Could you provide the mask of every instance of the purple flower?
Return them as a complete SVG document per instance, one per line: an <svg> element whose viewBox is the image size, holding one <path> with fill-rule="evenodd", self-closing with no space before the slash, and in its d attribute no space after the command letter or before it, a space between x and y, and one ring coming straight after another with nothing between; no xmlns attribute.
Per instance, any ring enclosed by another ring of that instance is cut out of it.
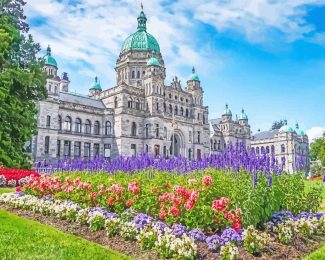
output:
<svg viewBox="0 0 325 260"><path fill-rule="evenodd" d="M172 229L172 233L176 236L183 236L181 235L186 234L186 227L184 225L180 224L173 224L171 228Z"/></svg>
<svg viewBox="0 0 325 260"><path fill-rule="evenodd" d="M169 228L168 227L165 223L161 221L157 221L156 223L155 221L154 227L158 230L163 234L166 233L164 232L165 228Z"/></svg>
<svg viewBox="0 0 325 260"><path fill-rule="evenodd" d="M141 213L139 214L138 214L134 217L133 221L137 227L138 228L142 229L143 228L150 223L154 222L154 218L148 215Z"/></svg>
<svg viewBox="0 0 325 260"><path fill-rule="evenodd" d="M221 245L222 245L222 241L219 235L215 234L213 235L212 235L206 238L206 242L211 250L216 251L219 249L220 249Z"/></svg>
<svg viewBox="0 0 325 260"><path fill-rule="evenodd" d="M204 241L206 238L206 236L200 229L196 228L192 230L187 234L190 236L190 237L197 241Z"/></svg>
<svg viewBox="0 0 325 260"><path fill-rule="evenodd" d="M221 243L223 246L227 244L229 242L233 242L239 244L242 240L242 238L240 234L236 232L233 228L227 227L223 232L220 237L221 239Z"/></svg>

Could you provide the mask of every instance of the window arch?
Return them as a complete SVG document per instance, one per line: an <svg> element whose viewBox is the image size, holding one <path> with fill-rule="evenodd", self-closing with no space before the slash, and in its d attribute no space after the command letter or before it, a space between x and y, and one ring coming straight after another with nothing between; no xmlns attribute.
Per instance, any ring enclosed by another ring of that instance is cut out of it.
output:
<svg viewBox="0 0 325 260"><path fill-rule="evenodd" d="M285 153L285 145L283 143L281 146L281 153Z"/></svg>
<svg viewBox="0 0 325 260"><path fill-rule="evenodd" d="M136 136L137 128L136 130L137 126L136 128L136 123L134 122L132 122L131 132L131 136Z"/></svg>
<svg viewBox="0 0 325 260"><path fill-rule="evenodd" d="M137 77L139 80L140 76L140 71L137 71Z"/></svg>
<svg viewBox="0 0 325 260"><path fill-rule="evenodd" d="M70 116L66 116L64 124L64 129L67 131L71 131L71 117Z"/></svg>
<svg viewBox="0 0 325 260"><path fill-rule="evenodd" d="M136 99L135 102L135 108L138 110L140 110L140 103L138 99Z"/></svg>
<svg viewBox="0 0 325 260"><path fill-rule="evenodd" d="M166 112L167 108L166 110L166 103L163 103L164 112Z"/></svg>
<svg viewBox="0 0 325 260"><path fill-rule="evenodd" d="M85 122L85 132L86 134L90 134L91 132L91 123L89 119L88 118Z"/></svg>
<svg viewBox="0 0 325 260"><path fill-rule="evenodd" d="M260 153L259 148L260 147L256 147L256 154L259 154Z"/></svg>
<svg viewBox="0 0 325 260"><path fill-rule="evenodd" d="M175 105L174 114L177 115L178 113L178 109L177 105Z"/></svg>
<svg viewBox="0 0 325 260"><path fill-rule="evenodd" d="M61 130L62 130L62 118L59 114L58 116L58 129Z"/></svg>
<svg viewBox="0 0 325 260"><path fill-rule="evenodd" d="M186 107L186 111L185 116L188 117L189 115L189 111Z"/></svg>
<svg viewBox="0 0 325 260"><path fill-rule="evenodd" d="M275 149L274 145L271 145L271 153L275 153Z"/></svg>
<svg viewBox="0 0 325 260"><path fill-rule="evenodd" d="M115 97L114 102L114 107L117 108L118 106L118 99L119 98Z"/></svg>
<svg viewBox="0 0 325 260"><path fill-rule="evenodd" d="M136 78L135 77L135 71L132 71L132 79Z"/></svg>
<svg viewBox="0 0 325 260"><path fill-rule="evenodd" d="M182 117L184 114L184 110L182 106L180 109L180 113Z"/></svg>
<svg viewBox="0 0 325 260"><path fill-rule="evenodd" d="M214 143L214 147L213 145L214 150L217 150L217 143L215 139Z"/></svg>
<svg viewBox="0 0 325 260"><path fill-rule="evenodd" d="M266 153L269 154L270 153L270 149L269 146L266 146Z"/></svg>
<svg viewBox="0 0 325 260"><path fill-rule="evenodd" d="M111 122L110 121L106 121L105 126L105 135L111 135L112 129Z"/></svg>
<svg viewBox="0 0 325 260"><path fill-rule="evenodd" d="M100 133L100 125L99 121L95 121L94 126L94 133L95 135L99 135Z"/></svg>
<svg viewBox="0 0 325 260"><path fill-rule="evenodd" d="M172 107L172 106L173 105L169 104L169 113L172 114L172 109L173 111Z"/></svg>
<svg viewBox="0 0 325 260"><path fill-rule="evenodd" d="M132 100L129 96L128 101L128 108L132 108Z"/></svg>
<svg viewBox="0 0 325 260"><path fill-rule="evenodd" d="M81 133L81 119L79 118L78 117L75 121L75 132Z"/></svg>

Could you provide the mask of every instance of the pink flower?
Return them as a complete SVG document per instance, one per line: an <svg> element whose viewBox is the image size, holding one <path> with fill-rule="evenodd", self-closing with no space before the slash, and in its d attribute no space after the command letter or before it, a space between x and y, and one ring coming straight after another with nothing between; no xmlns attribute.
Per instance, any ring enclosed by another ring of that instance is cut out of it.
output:
<svg viewBox="0 0 325 260"><path fill-rule="evenodd" d="M22 190L21 186L17 186L16 188L16 192L20 192Z"/></svg>
<svg viewBox="0 0 325 260"><path fill-rule="evenodd" d="M184 207L187 211L192 209L195 203L193 200L188 200L184 205Z"/></svg>
<svg viewBox="0 0 325 260"><path fill-rule="evenodd" d="M204 176L202 181L205 186L210 186L211 185L213 181L211 176Z"/></svg>
<svg viewBox="0 0 325 260"><path fill-rule="evenodd" d="M72 186L68 186L67 191L69 193L73 191L74 189L74 187Z"/></svg>
<svg viewBox="0 0 325 260"><path fill-rule="evenodd" d="M175 216L177 216L181 213L180 212L179 208L175 206L171 206L169 209L169 212Z"/></svg>

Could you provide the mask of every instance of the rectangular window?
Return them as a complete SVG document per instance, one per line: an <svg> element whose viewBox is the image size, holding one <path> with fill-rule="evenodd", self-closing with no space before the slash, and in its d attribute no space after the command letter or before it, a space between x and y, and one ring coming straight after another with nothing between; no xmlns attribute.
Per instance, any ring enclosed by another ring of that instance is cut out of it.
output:
<svg viewBox="0 0 325 260"><path fill-rule="evenodd" d="M61 143L61 141L59 140L57 140L57 157L60 157Z"/></svg>
<svg viewBox="0 0 325 260"><path fill-rule="evenodd" d="M64 143L64 156L70 156L71 154L71 141L69 141L65 140Z"/></svg>
<svg viewBox="0 0 325 260"><path fill-rule="evenodd" d="M51 120L51 116L47 115L46 123L46 127L50 128Z"/></svg>
<svg viewBox="0 0 325 260"><path fill-rule="evenodd" d="M94 144L93 151L93 155L94 157L98 157L99 156L99 152L100 146L99 144Z"/></svg>
<svg viewBox="0 0 325 260"><path fill-rule="evenodd" d="M193 132L189 131L189 143L192 143L192 133Z"/></svg>
<svg viewBox="0 0 325 260"><path fill-rule="evenodd" d="M75 141L74 144L74 157L80 157L81 155L81 142L79 142Z"/></svg>
<svg viewBox="0 0 325 260"><path fill-rule="evenodd" d="M156 124L156 136L158 139L159 135L159 124Z"/></svg>
<svg viewBox="0 0 325 260"><path fill-rule="evenodd" d="M136 153L136 144L131 144L131 155L134 155L135 157Z"/></svg>
<svg viewBox="0 0 325 260"><path fill-rule="evenodd" d="M111 144L104 144L104 157L106 158L110 158L111 156Z"/></svg>
<svg viewBox="0 0 325 260"><path fill-rule="evenodd" d="M89 158L90 156L90 143L84 143L84 156L85 158Z"/></svg>
<svg viewBox="0 0 325 260"><path fill-rule="evenodd" d="M49 146L50 138L51 137L47 136L45 138L45 147L44 152L45 154L49 154Z"/></svg>
<svg viewBox="0 0 325 260"><path fill-rule="evenodd" d="M198 131L198 143L200 143L200 131Z"/></svg>

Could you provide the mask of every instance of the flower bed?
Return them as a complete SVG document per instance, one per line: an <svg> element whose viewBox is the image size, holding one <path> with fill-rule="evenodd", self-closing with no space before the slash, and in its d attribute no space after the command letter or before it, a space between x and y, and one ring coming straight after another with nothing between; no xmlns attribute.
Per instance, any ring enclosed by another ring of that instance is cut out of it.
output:
<svg viewBox="0 0 325 260"><path fill-rule="evenodd" d="M36 171L30 170L14 169L10 169L0 168L0 187L4 187L6 186L11 187L22 186L27 183L31 176L37 177L41 176Z"/></svg>
<svg viewBox="0 0 325 260"><path fill-rule="evenodd" d="M197 255L198 250L197 245L201 241L206 242L211 250L219 252L221 259L237 259L240 251L237 247L241 247L247 251L255 255L259 255L264 249L268 247L271 241L270 234L257 230L252 225L238 233L232 228L225 229L222 233L206 236L200 229L187 230L184 226L177 224L170 226L148 215L142 213L138 214L131 210L127 210L119 214L107 211L107 209L95 207L82 208L81 206L71 201L64 201L53 199L50 195L40 198L30 195L26 195L22 192L10 193L0 195L0 202L15 208L19 208L41 213L44 215L53 216L83 225L86 224L91 231L95 232L99 230L105 229L109 237L118 235L123 238L130 241L137 241L141 246L143 250L150 249L156 249L163 258L194 259ZM275 232L282 233L279 230L281 224L292 226L286 222L291 219L295 228L295 235L300 235L307 238L312 238L315 236L320 236L324 238L325 232L325 218L324 214L316 214L306 213L300 214L294 217L290 212L282 211L273 215L271 222L267 224L269 232Z"/></svg>
<svg viewBox="0 0 325 260"><path fill-rule="evenodd" d="M298 174L294 175L284 174L280 175L263 174L263 173L252 175L244 171L234 173L216 170L210 168L200 172L182 176L156 171L145 171L132 175L122 173L114 175L96 174L89 174L85 172L79 172L71 175L61 174L54 177L45 176L32 178L23 188L24 192L40 197L47 195L53 195L56 199L71 200L85 207L105 207L110 211L119 214L127 209L132 209L137 212L148 214L169 224L181 223L190 229L198 227L206 232L222 231L227 227L232 226L235 230L252 225L257 226L269 220L273 213L283 209L291 211L295 214L305 211L316 211L320 201L321 188L309 190L308 194L304 192L304 183Z"/></svg>

